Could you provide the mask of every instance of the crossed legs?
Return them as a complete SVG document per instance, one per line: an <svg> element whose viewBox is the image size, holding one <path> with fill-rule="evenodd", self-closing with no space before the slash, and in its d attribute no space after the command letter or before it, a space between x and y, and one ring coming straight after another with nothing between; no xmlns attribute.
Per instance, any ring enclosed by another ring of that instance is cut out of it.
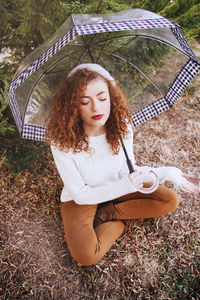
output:
<svg viewBox="0 0 200 300"><path fill-rule="evenodd" d="M63 221L66 240L71 254L74 259L82 265L89 265L93 264L103 257L105 253L109 250L117 238L123 233L124 229L124 223L121 221L114 221L106 222L98 226L94 230L93 223L97 208L97 205L78 205L73 201L69 201L71 202L61 203L61 213Z"/></svg>
<svg viewBox="0 0 200 300"><path fill-rule="evenodd" d="M71 254L76 261L82 265L90 265L95 263L103 257L106 252L110 249L115 241L124 232L124 224L123 220L127 220L145 218L150 218L160 216L168 213L172 211L177 207L178 203L177 195L169 189L160 185L157 190L151 194L143 194L139 192L126 195L112 201L107 202L102 205L79 205L72 201L61 203L61 213L63 221L66 240ZM94 228L94 221L97 216L103 214L106 218L105 222L99 225Z"/></svg>

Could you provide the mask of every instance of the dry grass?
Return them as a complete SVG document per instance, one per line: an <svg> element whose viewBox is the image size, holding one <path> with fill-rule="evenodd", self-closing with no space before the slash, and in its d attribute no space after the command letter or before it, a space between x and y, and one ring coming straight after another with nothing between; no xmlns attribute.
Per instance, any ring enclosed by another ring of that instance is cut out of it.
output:
<svg viewBox="0 0 200 300"><path fill-rule="evenodd" d="M180 205L176 211L163 217L147 220L138 220L135 224L130 224L129 229L113 246L111 250L96 265L89 267L83 267L77 264L71 257L65 241L59 209L59 196L62 185L49 152L43 157L44 163L36 166L37 170L23 171L14 177L7 165L3 152L0 158L0 186L1 190L0 203L1 214L0 285L0 291L1 299L80 299L84 300L93 299L111 299L115 300L128 299L200 299L199 278L200 271L199 264L199 197L178 192L180 199ZM200 183L199 167L200 163L200 150L199 139L200 121L199 114L200 110L199 103L200 96L198 91L200 79L195 81L196 91L193 95L186 94L177 103L174 108L138 127L135 132L135 152L138 164L155 166L168 165L174 165L189 173L194 178L194 182Z"/></svg>

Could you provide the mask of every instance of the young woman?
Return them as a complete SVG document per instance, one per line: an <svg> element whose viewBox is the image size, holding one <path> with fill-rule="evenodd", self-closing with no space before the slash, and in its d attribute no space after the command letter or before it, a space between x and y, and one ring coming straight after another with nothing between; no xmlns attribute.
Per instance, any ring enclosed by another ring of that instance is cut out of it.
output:
<svg viewBox="0 0 200 300"><path fill-rule="evenodd" d="M171 190L161 185L152 194L145 194L141 192L144 185L152 180L148 174L149 167L135 167L136 171L130 174L126 163L126 159L121 144L120 139L121 137L131 160L135 163L133 152L133 133L131 118L126 100L119 86L107 71L98 64L84 64L78 66L70 73L65 81L56 93L47 128L47 141L51 144L51 148L58 171L64 184L61 196L61 212L67 244L73 258L82 265L90 265L96 263L111 247L117 238L123 233L125 225L124 220L157 217L173 211L178 205L177 195ZM175 167L161 167L154 170L161 184L170 179L184 191L192 193L199 193L200 189L187 180L188 176Z"/></svg>

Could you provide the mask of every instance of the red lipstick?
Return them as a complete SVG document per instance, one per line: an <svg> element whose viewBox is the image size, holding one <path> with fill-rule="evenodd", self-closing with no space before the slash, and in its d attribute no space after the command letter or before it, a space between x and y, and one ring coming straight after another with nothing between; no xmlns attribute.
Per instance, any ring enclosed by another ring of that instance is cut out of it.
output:
<svg viewBox="0 0 200 300"><path fill-rule="evenodd" d="M95 115L91 117L93 120L101 120L99 119L103 118L104 115L102 114L98 114L100 115Z"/></svg>

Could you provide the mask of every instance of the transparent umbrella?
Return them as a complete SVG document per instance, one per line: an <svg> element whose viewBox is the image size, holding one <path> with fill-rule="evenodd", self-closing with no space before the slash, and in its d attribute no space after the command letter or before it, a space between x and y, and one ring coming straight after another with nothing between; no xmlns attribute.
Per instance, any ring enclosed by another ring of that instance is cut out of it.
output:
<svg viewBox="0 0 200 300"><path fill-rule="evenodd" d="M133 124L137 126L172 106L200 69L200 64L184 37L179 26L169 20L149 11L138 9L131 9L113 14L97 15L81 14L71 15L58 30L54 35L49 38L46 42L26 57L18 69L10 86L10 106L22 138L38 140L44 140L45 126L56 89L62 82L70 71L78 64L91 62L100 64L109 71L114 78L120 82L128 97L133 116Z"/></svg>
<svg viewBox="0 0 200 300"><path fill-rule="evenodd" d="M71 15L52 37L29 55L19 67L10 86L10 106L22 138L38 140L44 140L45 127L52 102L57 88L76 65L90 62L99 64L109 71L114 78L119 81L129 100L133 116L133 124L137 126L172 106L200 69L200 64L186 41L178 25L165 18L148 11L137 9L131 9L119 13L102 15ZM151 188L140 190L144 193L150 193L158 187L158 179L154 172L150 171L154 182ZM132 164L122 143L130 173L134 171Z"/></svg>

